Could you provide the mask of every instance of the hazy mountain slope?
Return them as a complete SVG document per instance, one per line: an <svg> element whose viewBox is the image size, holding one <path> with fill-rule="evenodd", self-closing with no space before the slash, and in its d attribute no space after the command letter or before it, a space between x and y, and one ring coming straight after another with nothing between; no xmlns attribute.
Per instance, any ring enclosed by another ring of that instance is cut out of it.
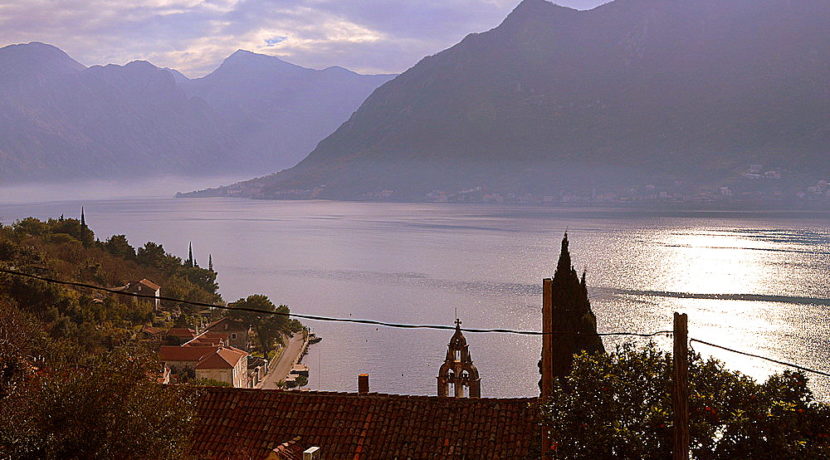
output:
<svg viewBox="0 0 830 460"><path fill-rule="evenodd" d="M203 78L191 80L183 85L188 92L205 100L218 112L227 123L238 143L235 148L237 154L255 163L255 167L277 169L293 166L312 150L320 140L330 134L352 114L375 88L393 77L385 75L361 75L338 67L316 70L301 67L273 57L239 50L226 59L218 69Z"/></svg>
<svg viewBox="0 0 830 460"><path fill-rule="evenodd" d="M111 65L86 68L53 46L33 43L0 48L0 182L97 178L101 179L143 177L166 174L196 175L263 172L289 167L350 115L372 89L389 77L361 76L341 69L309 70L271 58L239 52L227 60L214 74L194 81L171 69L161 69L141 60L122 66ZM292 70L282 75L245 62L247 54L262 62L272 60Z"/></svg>
<svg viewBox="0 0 830 460"><path fill-rule="evenodd" d="M575 11L538 0L525 0L495 30L467 36L461 43L422 62L374 92L348 122L323 141L297 168L210 193L230 193L262 197L316 196L340 198L368 198L390 189L392 198L421 199L432 189L454 190L482 185L494 191L548 193L570 188L610 187L659 180L711 181L753 162L798 169L802 172L830 175L830 121L830 32L830 3L822 0L618 0L589 11Z"/></svg>
<svg viewBox="0 0 830 460"><path fill-rule="evenodd" d="M18 73L25 69L26 76L10 87L4 84L0 96L0 181L21 182L26 180L96 178L100 179L138 177L164 173L204 173L220 167L221 155L229 146L225 130L204 102L190 99L176 84L171 74L145 62L134 62L127 65L85 68L56 48L40 43L0 49L0 68L11 69Z"/></svg>

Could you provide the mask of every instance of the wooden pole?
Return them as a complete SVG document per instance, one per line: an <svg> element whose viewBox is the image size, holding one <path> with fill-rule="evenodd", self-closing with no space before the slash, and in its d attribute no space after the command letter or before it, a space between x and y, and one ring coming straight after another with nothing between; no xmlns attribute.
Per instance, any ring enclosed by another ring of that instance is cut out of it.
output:
<svg viewBox="0 0 830 460"><path fill-rule="evenodd" d="M552 392L553 380L553 357L552 312L552 279L543 279L543 295L542 304L543 308L542 323L543 340L541 358L541 371L542 375L541 384L541 399L542 403L548 403ZM543 423L542 428L541 442L542 446L541 455L543 459L549 458L551 441L549 435L546 424Z"/></svg>
<svg viewBox="0 0 830 460"><path fill-rule="evenodd" d="M689 423L688 400L689 395L688 384L688 340L687 315L674 312L673 335L674 339L673 352L673 388L674 430L673 460L688 460L690 439L689 434Z"/></svg>
<svg viewBox="0 0 830 460"><path fill-rule="evenodd" d="M541 394L543 398L549 398L552 392L553 380L553 351L552 318L552 279L543 279L543 299L542 329L543 333L542 356L542 383Z"/></svg>

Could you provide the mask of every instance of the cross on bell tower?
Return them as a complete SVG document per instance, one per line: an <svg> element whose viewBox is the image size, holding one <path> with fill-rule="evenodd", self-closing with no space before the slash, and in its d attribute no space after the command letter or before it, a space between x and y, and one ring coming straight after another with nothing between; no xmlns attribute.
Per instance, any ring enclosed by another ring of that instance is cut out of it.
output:
<svg viewBox="0 0 830 460"><path fill-rule="evenodd" d="M438 396L448 397L450 384L454 387L454 397L461 398L465 397L464 387L468 387L468 398L480 398L480 380L478 372L471 359L467 344L460 327L461 321L457 318L455 322L456 330L449 343L445 361L440 368L437 379L438 383Z"/></svg>

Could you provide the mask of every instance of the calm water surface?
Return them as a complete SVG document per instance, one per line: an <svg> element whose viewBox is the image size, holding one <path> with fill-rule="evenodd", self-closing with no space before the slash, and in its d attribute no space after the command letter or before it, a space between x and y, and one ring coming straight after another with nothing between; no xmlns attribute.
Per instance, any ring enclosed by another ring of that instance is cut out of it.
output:
<svg viewBox="0 0 830 460"><path fill-rule="evenodd" d="M183 258L191 240L197 260L205 266L211 253L225 300L230 301L259 292L302 313L413 323L452 324L456 309L465 327L540 329L541 278L552 276L563 231L569 230L573 258L578 270L587 269L589 287L600 330L649 332L671 328L672 311L688 312L690 337L830 371L830 218L826 215L731 213L639 213L631 211L566 210L459 205L249 201L230 199L141 199L84 202L87 220L100 238L123 232L135 246L152 239ZM311 369L310 388L354 392L358 373L370 373L372 391L434 395L437 375L451 332L377 328L372 326L305 322L325 339L304 359ZM494 397L531 396L537 394L537 363L541 341L536 337L489 334L467 334L472 357L482 376L482 395ZM82 202L0 204L0 221L7 224L28 215L43 218L77 214ZM724 360L730 367L762 379L783 367L695 344L695 350ZM811 376L812 387L821 399L830 400L830 378ZM670 339L656 339L659 346L669 351ZM606 339L606 348L612 348L621 339Z"/></svg>

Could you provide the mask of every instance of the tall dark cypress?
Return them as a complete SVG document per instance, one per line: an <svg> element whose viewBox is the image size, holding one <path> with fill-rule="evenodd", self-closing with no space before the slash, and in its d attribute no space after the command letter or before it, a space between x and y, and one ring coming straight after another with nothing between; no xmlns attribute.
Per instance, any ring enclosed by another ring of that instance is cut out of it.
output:
<svg viewBox="0 0 830 460"><path fill-rule="evenodd" d="M552 282L552 329L556 334L553 341L553 377L563 377L569 374L573 360L573 355L585 351L590 353L605 352L602 341L597 333L595 316L591 309L584 271L581 279L572 265L569 249L569 241L566 233L563 238L560 256Z"/></svg>
<svg viewBox="0 0 830 460"><path fill-rule="evenodd" d="M80 219L81 221L81 227L85 229L86 228L87 228L86 224L85 219L84 207L82 206Z"/></svg>
<svg viewBox="0 0 830 460"><path fill-rule="evenodd" d="M208 270L211 272L215 271L214 270L212 259L212 254L209 254L209 263Z"/></svg>
<svg viewBox="0 0 830 460"><path fill-rule="evenodd" d="M187 267L194 267L195 263L193 256L192 246L192 242L190 242L189 245L188 259L186 263Z"/></svg>

